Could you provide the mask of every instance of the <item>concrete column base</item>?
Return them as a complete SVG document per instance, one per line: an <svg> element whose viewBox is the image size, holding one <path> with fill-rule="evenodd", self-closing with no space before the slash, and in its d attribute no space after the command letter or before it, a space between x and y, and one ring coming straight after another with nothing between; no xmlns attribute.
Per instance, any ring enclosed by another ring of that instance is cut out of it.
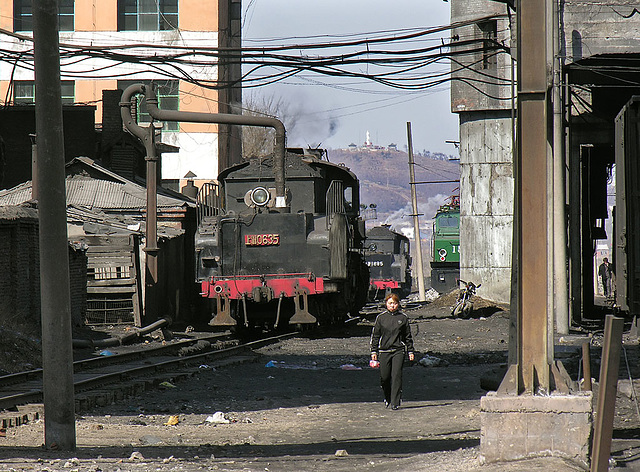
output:
<svg viewBox="0 0 640 472"><path fill-rule="evenodd" d="M592 426L592 392L580 392L570 395L537 396L533 395L499 395L494 391L481 398L481 453L486 462L495 462L510 461L533 457L548 456L557 456L572 460L584 465L588 464Z"/></svg>

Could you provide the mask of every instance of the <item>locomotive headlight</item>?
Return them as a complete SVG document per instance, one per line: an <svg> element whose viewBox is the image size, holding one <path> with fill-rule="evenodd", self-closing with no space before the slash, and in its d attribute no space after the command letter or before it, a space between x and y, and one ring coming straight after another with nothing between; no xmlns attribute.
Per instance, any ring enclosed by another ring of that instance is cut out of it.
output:
<svg viewBox="0 0 640 472"><path fill-rule="evenodd" d="M252 202L257 206L265 206L269 201L270 197L270 193L266 188L262 187L257 187L251 191L250 197Z"/></svg>

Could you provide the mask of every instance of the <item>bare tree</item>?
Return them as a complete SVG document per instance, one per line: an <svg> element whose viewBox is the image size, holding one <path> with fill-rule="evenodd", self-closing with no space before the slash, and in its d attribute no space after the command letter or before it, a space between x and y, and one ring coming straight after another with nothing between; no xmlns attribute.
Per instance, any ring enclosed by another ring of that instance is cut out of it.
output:
<svg viewBox="0 0 640 472"><path fill-rule="evenodd" d="M299 112L292 104L282 97L278 97L272 94L267 96L251 93L245 99L243 110L243 114L253 116L268 116L278 118L283 122L288 133L292 132L295 127L299 116ZM243 158L259 157L263 157L272 153L274 144L274 129L249 126L243 128L242 138L243 144Z"/></svg>

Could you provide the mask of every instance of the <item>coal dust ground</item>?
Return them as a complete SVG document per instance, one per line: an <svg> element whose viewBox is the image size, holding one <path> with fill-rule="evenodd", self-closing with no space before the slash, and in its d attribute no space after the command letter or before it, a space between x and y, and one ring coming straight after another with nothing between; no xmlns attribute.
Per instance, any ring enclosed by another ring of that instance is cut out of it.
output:
<svg viewBox="0 0 640 472"><path fill-rule="evenodd" d="M6 437L0 437L0 471L189 471L208 470L231 471L474 471L481 472L550 471L559 472L585 470L577 464L558 458L549 457L499 464L484 464L480 448L480 398L499 381L507 360L509 333L509 313L506 307L481 302L471 319L451 318L451 300L443 299L408 311L417 352L416 362L404 364L403 404L397 412L384 408L377 370L368 367L370 334L375 314L346 324L345 329L313 332L260 349L245 363L230 365L203 365L195 375L142 395L76 416L77 450L70 452L44 450L43 420L6 430ZM616 406L613 452L620 470L634 470L634 454L640 451L640 423L634 403L622 394ZM556 340L557 352L574 380L578 376L581 343L590 339L597 348L599 333L577 330ZM629 343L628 352L632 363L638 366L637 344Z"/></svg>

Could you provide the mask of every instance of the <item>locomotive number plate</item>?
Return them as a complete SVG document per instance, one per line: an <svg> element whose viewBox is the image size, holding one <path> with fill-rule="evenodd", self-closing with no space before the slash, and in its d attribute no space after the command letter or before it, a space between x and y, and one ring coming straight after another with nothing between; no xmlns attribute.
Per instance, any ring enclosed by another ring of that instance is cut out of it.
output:
<svg viewBox="0 0 640 472"><path fill-rule="evenodd" d="M245 246L264 246L279 245L280 238L279 234L257 234L253 235L245 235Z"/></svg>

